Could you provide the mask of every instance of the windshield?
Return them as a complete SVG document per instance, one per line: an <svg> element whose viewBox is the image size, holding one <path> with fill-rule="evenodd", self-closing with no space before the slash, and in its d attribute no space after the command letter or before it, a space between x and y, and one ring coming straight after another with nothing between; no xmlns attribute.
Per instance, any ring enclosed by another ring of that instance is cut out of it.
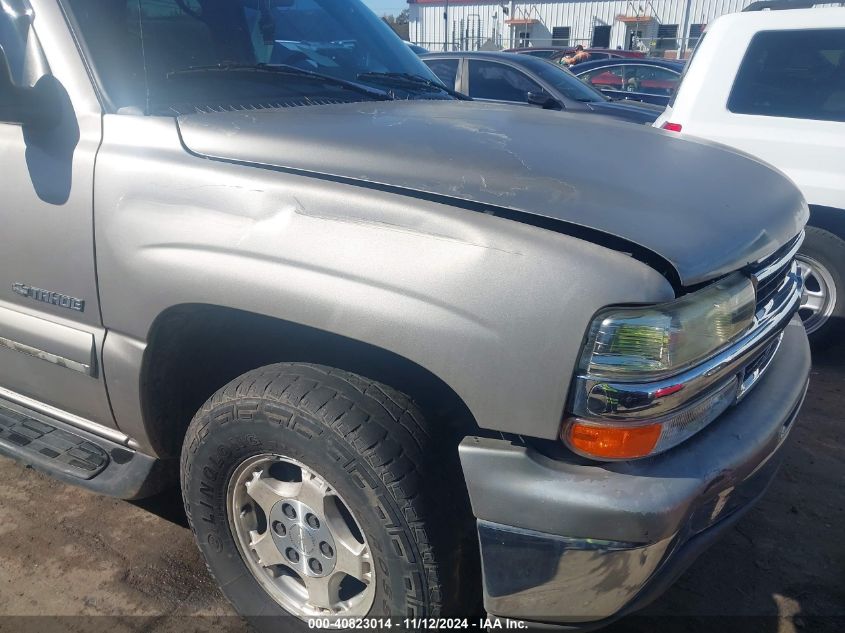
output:
<svg viewBox="0 0 845 633"><path fill-rule="evenodd" d="M358 101L389 91L391 97L451 98L430 87L417 89L407 81L397 87L359 79L363 74L392 73L419 76L437 83L437 79L409 48L359 0L65 0L104 95L115 110L153 114L176 114L186 111L221 108ZM371 87L371 91L355 90L344 82ZM317 74L342 81L319 81Z"/></svg>
<svg viewBox="0 0 845 633"><path fill-rule="evenodd" d="M575 101L584 102L603 102L609 100L606 96L580 80L568 70L551 61L535 59L531 65L531 69L543 80L566 97Z"/></svg>

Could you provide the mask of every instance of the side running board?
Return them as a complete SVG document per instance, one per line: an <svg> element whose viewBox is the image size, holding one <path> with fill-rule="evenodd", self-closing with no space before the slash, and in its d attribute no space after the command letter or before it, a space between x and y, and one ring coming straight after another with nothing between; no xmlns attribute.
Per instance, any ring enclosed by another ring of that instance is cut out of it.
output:
<svg viewBox="0 0 845 633"><path fill-rule="evenodd" d="M159 492L176 481L176 463L159 460L40 413L0 399L0 455L5 455L63 481L103 494L128 499L142 498Z"/></svg>
<svg viewBox="0 0 845 633"><path fill-rule="evenodd" d="M12 449L29 455L31 460L45 466L85 480L90 479L102 472L109 462L109 455L104 449L73 433L60 429L53 425L0 406L0 444L5 443Z"/></svg>

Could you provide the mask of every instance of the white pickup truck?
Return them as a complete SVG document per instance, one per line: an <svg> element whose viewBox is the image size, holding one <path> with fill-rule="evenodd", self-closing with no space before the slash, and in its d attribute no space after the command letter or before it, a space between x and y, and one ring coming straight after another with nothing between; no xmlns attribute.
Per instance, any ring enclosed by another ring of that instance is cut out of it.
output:
<svg viewBox="0 0 845 633"><path fill-rule="evenodd" d="M811 216L799 260L805 274L806 289L800 313L812 340L819 342L843 333L845 322L845 7L741 12L721 17L708 26L706 36L696 50L674 99L654 125L663 129L717 141L761 158L787 174L799 187L810 206Z"/></svg>

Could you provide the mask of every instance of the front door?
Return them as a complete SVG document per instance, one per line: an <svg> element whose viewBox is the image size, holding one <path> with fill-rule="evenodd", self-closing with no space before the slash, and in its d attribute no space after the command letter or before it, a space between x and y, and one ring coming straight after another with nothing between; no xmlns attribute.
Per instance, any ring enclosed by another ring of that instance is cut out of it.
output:
<svg viewBox="0 0 845 633"><path fill-rule="evenodd" d="M94 161L101 136L101 109L57 3L35 0L28 1L8 0L0 4L0 43L5 51L14 81L20 86L46 82L54 84L59 123L53 127L23 126L0 122L0 266L0 397L26 405L44 404L89 421L113 427L98 353L104 338L99 309L94 253L93 194Z"/></svg>

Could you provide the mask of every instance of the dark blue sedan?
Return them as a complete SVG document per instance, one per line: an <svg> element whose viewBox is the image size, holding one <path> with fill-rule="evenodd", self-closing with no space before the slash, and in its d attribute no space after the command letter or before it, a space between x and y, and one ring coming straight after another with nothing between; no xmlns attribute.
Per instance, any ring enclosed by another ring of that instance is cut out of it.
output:
<svg viewBox="0 0 845 633"><path fill-rule="evenodd" d="M575 75L590 85L615 99L626 99L664 106L668 104L678 85L685 65L682 61L651 58L619 59L592 61L579 64L571 69Z"/></svg>
<svg viewBox="0 0 845 633"><path fill-rule="evenodd" d="M568 70L557 64L532 56L501 52L454 52L423 55L422 59L447 86L470 96L475 100L532 106L569 112L599 115L641 124L652 124L664 109L650 104L624 100L613 100L579 80Z"/></svg>

